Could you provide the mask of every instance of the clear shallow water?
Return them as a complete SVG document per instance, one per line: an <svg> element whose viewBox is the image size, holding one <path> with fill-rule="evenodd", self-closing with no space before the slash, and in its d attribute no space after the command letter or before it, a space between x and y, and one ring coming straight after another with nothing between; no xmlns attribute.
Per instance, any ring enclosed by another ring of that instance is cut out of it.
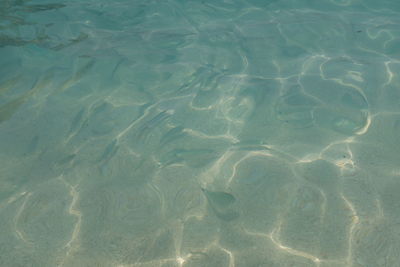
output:
<svg viewBox="0 0 400 267"><path fill-rule="evenodd" d="M6 0L0 6L0 266L245 266L356 266L399 266L400 238L400 153L400 4L396 1L113 1L90 1L42 2Z"/></svg>

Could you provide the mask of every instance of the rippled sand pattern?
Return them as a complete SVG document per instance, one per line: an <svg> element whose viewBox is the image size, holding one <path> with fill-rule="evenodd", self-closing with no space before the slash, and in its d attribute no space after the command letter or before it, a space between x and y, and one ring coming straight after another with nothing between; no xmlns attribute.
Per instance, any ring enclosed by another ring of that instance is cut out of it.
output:
<svg viewBox="0 0 400 267"><path fill-rule="evenodd" d="M0 5L0 266L121 267L310 267L400 267L400 1L328 0L293 1L289 0L163 1L141 0L41 2L5 0Z"/></svg>

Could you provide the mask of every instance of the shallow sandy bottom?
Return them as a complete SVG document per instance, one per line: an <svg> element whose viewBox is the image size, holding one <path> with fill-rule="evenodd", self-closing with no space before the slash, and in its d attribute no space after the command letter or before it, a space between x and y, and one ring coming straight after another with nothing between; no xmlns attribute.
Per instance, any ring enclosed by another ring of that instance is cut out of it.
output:
<svg viewBox="0 0 400 267"><path fill-rule="evenodd" d="M316 1L177 1L103 1L95 0L39 4L27 1L5 1L0 7L0 266L11 267L45 266L186 267L310 267L359 267L400 266L400 79L400 5L395 1L352 1L348 0Z"/></svg>

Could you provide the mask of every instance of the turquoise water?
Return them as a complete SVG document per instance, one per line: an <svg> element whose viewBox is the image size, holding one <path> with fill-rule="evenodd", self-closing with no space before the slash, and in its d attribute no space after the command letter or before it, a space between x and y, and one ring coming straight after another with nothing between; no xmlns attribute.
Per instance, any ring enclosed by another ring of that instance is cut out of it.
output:
<svg viewBox="0 0 400 267"><path fill-rule="evenodd" d="M2 0L0 7L0 266L10 267L45 266L86 267L98 266L267 267L358 267L400 267L400 1L329 0L316 1L266 0L185 1L175 0L58 1Z"/></svg>

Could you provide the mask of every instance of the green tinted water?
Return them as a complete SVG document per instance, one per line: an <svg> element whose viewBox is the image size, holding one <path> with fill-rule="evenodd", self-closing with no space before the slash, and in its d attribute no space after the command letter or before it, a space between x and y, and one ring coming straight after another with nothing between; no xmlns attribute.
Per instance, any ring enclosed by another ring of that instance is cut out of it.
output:
<svg viewBox="0 0 400 267"><path fill-rule="evenodd" d="M351 0L295 1L228 0L224 1L83 1L45 2L7 0L0 4L0 266L10 267L27 266L103 266L266 267L313 266L324 267L399 266L400 176L400 2Z"/></svg>

